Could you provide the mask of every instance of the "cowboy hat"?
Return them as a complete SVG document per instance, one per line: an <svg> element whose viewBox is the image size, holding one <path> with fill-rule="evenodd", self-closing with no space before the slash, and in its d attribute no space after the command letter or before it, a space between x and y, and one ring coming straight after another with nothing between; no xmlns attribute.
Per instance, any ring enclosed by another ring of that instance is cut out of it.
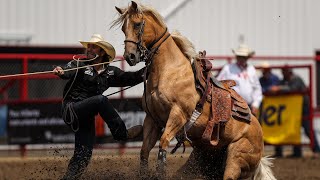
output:
<svg viewBox="0 0 320 180"><path fill-rule="evenodd" d="M249 57L254 55L255 53L254 51L250 49L247 45L243 44L239 46L238 49L234 50L233 48L232 51L236 56L240 56Z"/></svg>
<svg viewBox="0 0 320 180"><path fill-rule="evenodd" d="M270 68L270 65L268 61L264 61L261 63L261 67L265 69Z"/></svg>
<svg viewBox="0 0 320 180"><path fill-rule="evenodd" d="M90 37L92 38L88 41L79 41L86 49L89 43L90 44L94 44L100 47L111 57L109 61L112 61L115 57L115 53L116 53L114 48L110 43L106 42L100 34L94 34Z"/></svg>
<svg viewBox="0 0 320 180"><path fill-rule="evenodd" d="M270 72L271 70L271 69L270 65L268 61L264 61L260 64L262 68L262 72Z"/></svg>

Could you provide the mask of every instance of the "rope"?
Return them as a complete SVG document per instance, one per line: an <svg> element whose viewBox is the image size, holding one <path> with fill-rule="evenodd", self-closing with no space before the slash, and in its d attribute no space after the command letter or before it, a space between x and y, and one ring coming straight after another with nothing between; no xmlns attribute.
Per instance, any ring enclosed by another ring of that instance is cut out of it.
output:
<svg viewBox="0 0 320 180"><path fill-rule="evenodd" d="M69 88L65 94L63 98L62 103L63 103L68 94L72 87L77 77L79 69L77 68L79 68L79 64L80 60L79 59L75 61L77 61L77 63L76 72L74 76L73 80L70 86L69 87ZM74 60L74 57L73 58Z"/></svg>
<svg viewBox="0 0 320 180"><path fill-rule="evenodd" d="M125 88L124 88L121 90L116 91L112 93L105 95L107 97L118 93L122 91L124 91L133 87L135 86L129 86Z"/></svg>
<svg viewBox="0 0 320 180"><path fill-rule="evenodd" d="M75 132L77 132L79 129L79 123L77 115L74 110L73 108L73 104L72 103L68 103L67 105L66 103L66 107L63 112L63 119L67 125L70 125L71 129Z"/></svg>
<svg viewBox="0 0 320 180"><path fill-rule="evenodd" d="M53 73L53 70L49 71L36 72L28 73L24 73L18 74L6 75L0 76L0 79L5 78L13 77L26 76L41 74L49 74ZM109 64L113 62L124 61L122 60L115 60L111 62L96 63L98 64L96 64L88 65L75 68L74 68L63 70L65 72L81 69L89 67L96 66L100 65ZM83 60L78 60L81 61L85 61Z"/></svg>
<svg viewBox="0 0 320 180"><path fill-rule="evenodd" d="M74 55L73 58L73 60L77 61L77 67L75 68L74 68L63 70L65 72L76 70L78 71L80 69L101 65L108 64L115 62L123 61L122 59L114 60L111 62L106 62L100 63L89 65L78 67L78 66L78 62L82 62L91 61L97 58L97 56L92 59L84 60L76 59L75 57L78 55ZM25 76L35 75L42 74L49 74L53 73L53 70L49 71L36 72L28 73L24 73L18 74L6 75L0 76L0 80L4 78L14 77ZM121 90L111 93L105 96L110 96L112 95L128 89L133 87L132 85ZM62 98L65 99L65 97ZM81 55L83 54L78 54Z"/></svg>
<svg viewBox="0 0 320 180"><path fill-rule="evenodd" d="M75 68L74 68L63 70L65 72L76 70L78 71L80 69L101 65L108 64L115 62L123 61L122 59L114 60L111 62L106 62L100 63L89 65L78 67L78 66L78 62L82 62L91 61L97 58L97 56L92 59L84 60L76 59L75 57L78 55L74 55L73 58L73 60L77 61L77 67ZM6 78L13 77L26 76L42 74L49 74L53 73L53 70L49 71L43 71L39 72L25 73L18 74L6 75L0 76L0 80ZM112 95L128 89L133 87L132 85L121 90L111 93L105 96L110 96ZM62 98L65 99L65 97ZM81 55L83 54L78 54Z"/></svg>

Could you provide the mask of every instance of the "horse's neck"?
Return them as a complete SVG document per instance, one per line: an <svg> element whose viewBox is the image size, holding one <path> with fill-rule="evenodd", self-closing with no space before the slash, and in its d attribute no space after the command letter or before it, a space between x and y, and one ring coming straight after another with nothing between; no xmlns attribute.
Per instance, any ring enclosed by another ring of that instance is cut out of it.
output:
<svg viewBox="0 0 320 180"><path fill-rule="evenodd" d="M162 88L168 89L173 88L166 82L170 82L173 79L179 79L183 77L185 82L188 79L193 80L192 69L190 62L181 51L172 38L168 38L160 47L158 53L157 52L152 60L152 64L149 73L149 88L154 89L164 89Z"/></svg>
<svg viewBox="0 0 320 180"><path fill-rule="evenodd" d="M159 52L155 54L152 61L153 67L155 67L161 71L158 73L165 73L165 70L169 68L176 68L175 72L176 71L179 71L179 67L184 66L190 66L191 69L191 67L190 62L181 51L174 41L172 37L169 37L164 43L163 42L159 48Z"/></svg>

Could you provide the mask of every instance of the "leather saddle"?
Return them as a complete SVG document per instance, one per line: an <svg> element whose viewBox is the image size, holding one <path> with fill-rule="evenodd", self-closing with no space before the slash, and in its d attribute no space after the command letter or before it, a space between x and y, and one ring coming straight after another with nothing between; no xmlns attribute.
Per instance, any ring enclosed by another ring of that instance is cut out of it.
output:
<svg viewBox="0 0 320 180"><path fill-rule="evenodd" d="M246 122L250 124L251 114L249 107L243 98L231 88L236 85L235 81L231 80L218 81L211 72L212 66L211 62L205 58L206 52L204 51L199 53L199 58L195 59L193 63L193 69L195 78L196 88L201 96L200 100L197 105L196 109L201 113L203 106L206 101L211 103L211 115L210 119L207 124L206 128L202 136L202 142L209 143L214 146L219 143L220 135L220 130L222 126L232 117L237 120Z"/></svg>

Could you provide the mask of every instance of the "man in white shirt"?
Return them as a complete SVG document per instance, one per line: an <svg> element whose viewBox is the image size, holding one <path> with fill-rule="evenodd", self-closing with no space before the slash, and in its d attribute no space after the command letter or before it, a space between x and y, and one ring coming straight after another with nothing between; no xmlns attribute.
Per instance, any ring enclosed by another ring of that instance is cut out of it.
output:
<svg viewBox="0 0 320 180"><path fill-rule="evenodd" d="M233 80L238 84L232 88L246 100L251 109L252 113L256 116L259 110L260 105L263 97L262 93L262 89L259 81L259 77L257 76L255 67L253 65L247 64L247 60L253 56L254 52L248 46L244 45L240 45L238 49L232 50L236 57L236 63L226 64L221 70L217 77L218 80L226 80L228 79Z"/></svg>

